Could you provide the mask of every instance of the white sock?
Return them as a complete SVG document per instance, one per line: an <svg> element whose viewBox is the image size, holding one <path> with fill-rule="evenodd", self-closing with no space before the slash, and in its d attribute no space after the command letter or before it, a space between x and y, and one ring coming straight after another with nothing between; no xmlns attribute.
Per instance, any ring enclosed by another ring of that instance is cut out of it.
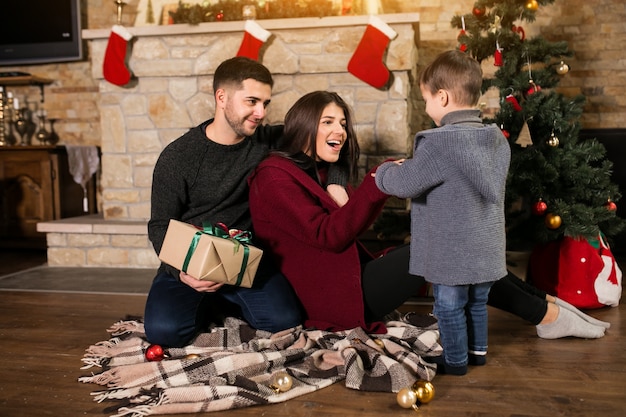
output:
<svg viewBox="0 0 626 417"><path fill-rule="evenodd" d="M554 322L546 324L541 324L536 326L537 334L540 338L549 339L555 339L570 336L584 338L599 338L604 336L605 328L601 326L597 326L586 321L567 309L563 308L559 308L559 314Z"/></svg>
<svg viewBox="0 0 626 417"><path fill-rule="evenodd" d="M584 313L569 303L559 298L555 297L555 304L574 313L586 321L597 326L601 326L607 329L609 328L611 324L594 318Z"/></svg>

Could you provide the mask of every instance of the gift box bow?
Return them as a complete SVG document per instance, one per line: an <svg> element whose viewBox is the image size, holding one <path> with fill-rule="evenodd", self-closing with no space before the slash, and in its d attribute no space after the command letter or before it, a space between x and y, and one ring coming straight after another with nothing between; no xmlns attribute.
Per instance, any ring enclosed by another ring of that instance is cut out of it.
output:
<svg viewBox="0 0 626 417"><path fill-rule="evenodd" d="M222 222L215 225L208 223L203 223L203 227L196 232L190 244L183 264L182 271L186 273L191 260L200 240L201 235L205 234L225 239L230 240L234 243L233 249L233 253L237 253L242 246L244 253L240 269L237 275L237 280L233 285L240 286L243 279L248 262L250 250L247 245L251 243L252 237L251 232L234 229L228 229ZM216 247L218 254L226 255L219 253L225 249ZM230 275L235 271L230 271Z"/></svg>
<svg viewBox="0 0 626 417"><path fill-rule="evenodd" d="M236 229L229 229L222 223L215 225L203 223L203 228L198 230L195 234L190 244L183 264L182 271L186 273L192 257L197 247L202 234L206 234L230 240L234 243L233 249L233 253L237 253L242 246L244 251L242 263L234 285L240 285L244 275L248 262L250 249L247 245L251 242L252 237L250 232ZM215 247L219 254L223 249Z"/></svg>

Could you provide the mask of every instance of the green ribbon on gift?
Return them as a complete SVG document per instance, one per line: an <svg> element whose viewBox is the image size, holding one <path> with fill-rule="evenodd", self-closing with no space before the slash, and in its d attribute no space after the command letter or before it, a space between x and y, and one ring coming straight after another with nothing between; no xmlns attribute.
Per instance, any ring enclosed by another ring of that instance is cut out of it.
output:
<svg viewBox="0 0 626 417"><path fill-rule="evenodd" d="M237 280L233 285L239 286L241 283L246 269L249 256L249 249L247 245L251 242L252 237L250 232L238 230L231 234L227 228L221 222L217 228L214 224L203 223L203 229L195 233L193 237L183 264L182 271L186 273L191 259L195 251L200 240L201 235L205 234L230 240L234 243L234 253L237 253L242 244L244 248L244 254L240 271L238 275Z"/></svg>

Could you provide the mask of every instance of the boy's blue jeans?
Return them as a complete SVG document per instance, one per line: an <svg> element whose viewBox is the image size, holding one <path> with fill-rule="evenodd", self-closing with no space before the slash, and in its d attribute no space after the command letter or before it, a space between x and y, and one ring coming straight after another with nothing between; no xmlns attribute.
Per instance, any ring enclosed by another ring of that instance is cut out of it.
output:
<svg viewBox="0 0 626 417"><path fill-rule="evenodd" d="M492 282L481 283L481 284L450 286L438 284L433 284L434 304L434 314L438 321L441 342L446 364L457 367L468 365L468 352L477 355L485 355L487 351L488 334L487 307L487 301Z"/></svg>

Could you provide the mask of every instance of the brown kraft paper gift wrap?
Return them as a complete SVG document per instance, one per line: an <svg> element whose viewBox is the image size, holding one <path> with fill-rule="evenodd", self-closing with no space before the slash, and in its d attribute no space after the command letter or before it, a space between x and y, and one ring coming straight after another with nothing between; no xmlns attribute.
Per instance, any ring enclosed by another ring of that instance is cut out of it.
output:
<svg viewBox="0 0 626 417"><path fill-rule="evenodd" d="M260 249L229 237L228 232L223 231L223 236L211 234L211 229L206 227L204 231L192 225L172 219L170 221L159 256L160 260L198 279L207 280L250 288L252 284L263 253ZM184 266L187 262L186 272ZM247 251L247 260L245 259Z"/></svg>

